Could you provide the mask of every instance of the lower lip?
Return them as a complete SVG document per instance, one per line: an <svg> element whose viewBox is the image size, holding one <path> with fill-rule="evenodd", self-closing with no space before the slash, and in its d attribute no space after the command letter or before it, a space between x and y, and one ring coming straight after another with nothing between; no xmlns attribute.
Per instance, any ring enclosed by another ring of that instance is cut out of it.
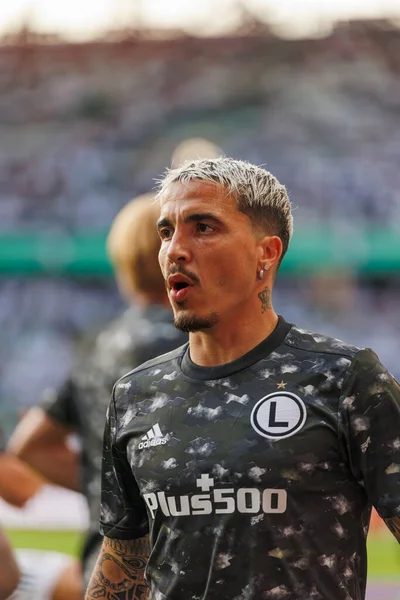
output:
<svg viewBox="0 0 400 600"><path fill-rule="evenodd" d="M171 288L170 295L171 299L175 302L179 303L183 302L186 298L190 288L190 286L178 290L172 289Z"/></svg>

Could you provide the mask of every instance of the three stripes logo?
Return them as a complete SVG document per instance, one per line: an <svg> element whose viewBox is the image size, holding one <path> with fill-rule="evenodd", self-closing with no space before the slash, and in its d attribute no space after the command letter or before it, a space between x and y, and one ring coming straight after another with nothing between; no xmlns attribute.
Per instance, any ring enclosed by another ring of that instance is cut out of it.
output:
<svg viewBox="0 0 400 600"><path fill-rule="evenodd" d="M151 447L159 446L167 443L168 439L168 436L164 437L158 424L158 423L152 427L148 431L142 438L143 441L139 443L138 448L139 450Z"/></svg>

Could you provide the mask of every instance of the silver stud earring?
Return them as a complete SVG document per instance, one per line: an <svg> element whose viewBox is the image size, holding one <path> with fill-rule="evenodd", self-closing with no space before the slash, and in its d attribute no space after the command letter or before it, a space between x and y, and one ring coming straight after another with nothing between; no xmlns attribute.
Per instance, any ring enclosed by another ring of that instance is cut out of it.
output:
<svg viewBox="0 0 400 600"><path fill-rule="evenodd" d="M264 270L261 268L258 275L258 279L261 280L263 279L264 274Z"/></svg>

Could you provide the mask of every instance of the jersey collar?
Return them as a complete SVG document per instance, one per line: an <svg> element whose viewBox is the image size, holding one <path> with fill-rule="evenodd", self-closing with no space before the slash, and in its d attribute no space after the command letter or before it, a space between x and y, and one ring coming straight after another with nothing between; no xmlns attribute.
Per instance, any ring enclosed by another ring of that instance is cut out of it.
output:
<svg viewBox="0 0 400 600"><path fill-rule="evenodd" d="M243 356L231 362L213 367L204 367L193 363L190 357L190 351L188 345L182 359L181 368L183 373L193 379L206 380L213 380L228 377L251 366L260 360L265 358L277 348L284 340L293 325L286 322L283 317L279 316L277 325L273 332L259 344Z"/></svg>

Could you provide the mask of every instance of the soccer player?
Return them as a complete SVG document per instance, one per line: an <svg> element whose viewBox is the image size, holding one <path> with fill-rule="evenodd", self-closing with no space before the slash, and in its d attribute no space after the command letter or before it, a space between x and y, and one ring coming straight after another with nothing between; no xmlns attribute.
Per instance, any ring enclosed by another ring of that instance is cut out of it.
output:
<svg viewBox="0 0 400 600"><path fill-rule="evenodd" d="M41 406L32 408L22 420L10 440L9 449L52 482L75 490L80 489L77 454L69 444L70 433L78 433L81 439L82 451L79 460L82 466L83 491L89 504L91 522L85 541L82 558L84 577L87 573L86 585L95 564L102 540L98 527L101 483L102 443L106 411L113 385L118 378L136 366L162 352L176 348L187 340L187 335L183 334L174 327L172 314L157 258L160 244L156 226L160 208L153 195L147 194L137 198L126 205L116 217L109 233L107 244L119 288L124 297L131 306L128 310L105 328L97 337L93 350L79 362L61 389L47 392L46 397Z"/></svg>
<svg viewBox="0 0 400 600"><path fill-rule="evenodd" d="M400 387L371 350L357 348L288 323L274 311L271 294L276 274L292 237L292 211L285 187L269 172L245 162L222 158L191 162L167 173L160 185L161 216L157 225L161 241L159 260L174 312L176 328L190 332L189 344L139 366L116 383L108 412L104 443L101 525L105 540L87 591L87 599L137 600L147 598L146 584L153 600L359 600L364 598L366 581L366 539L372 504L400 542Z"/></svg>

